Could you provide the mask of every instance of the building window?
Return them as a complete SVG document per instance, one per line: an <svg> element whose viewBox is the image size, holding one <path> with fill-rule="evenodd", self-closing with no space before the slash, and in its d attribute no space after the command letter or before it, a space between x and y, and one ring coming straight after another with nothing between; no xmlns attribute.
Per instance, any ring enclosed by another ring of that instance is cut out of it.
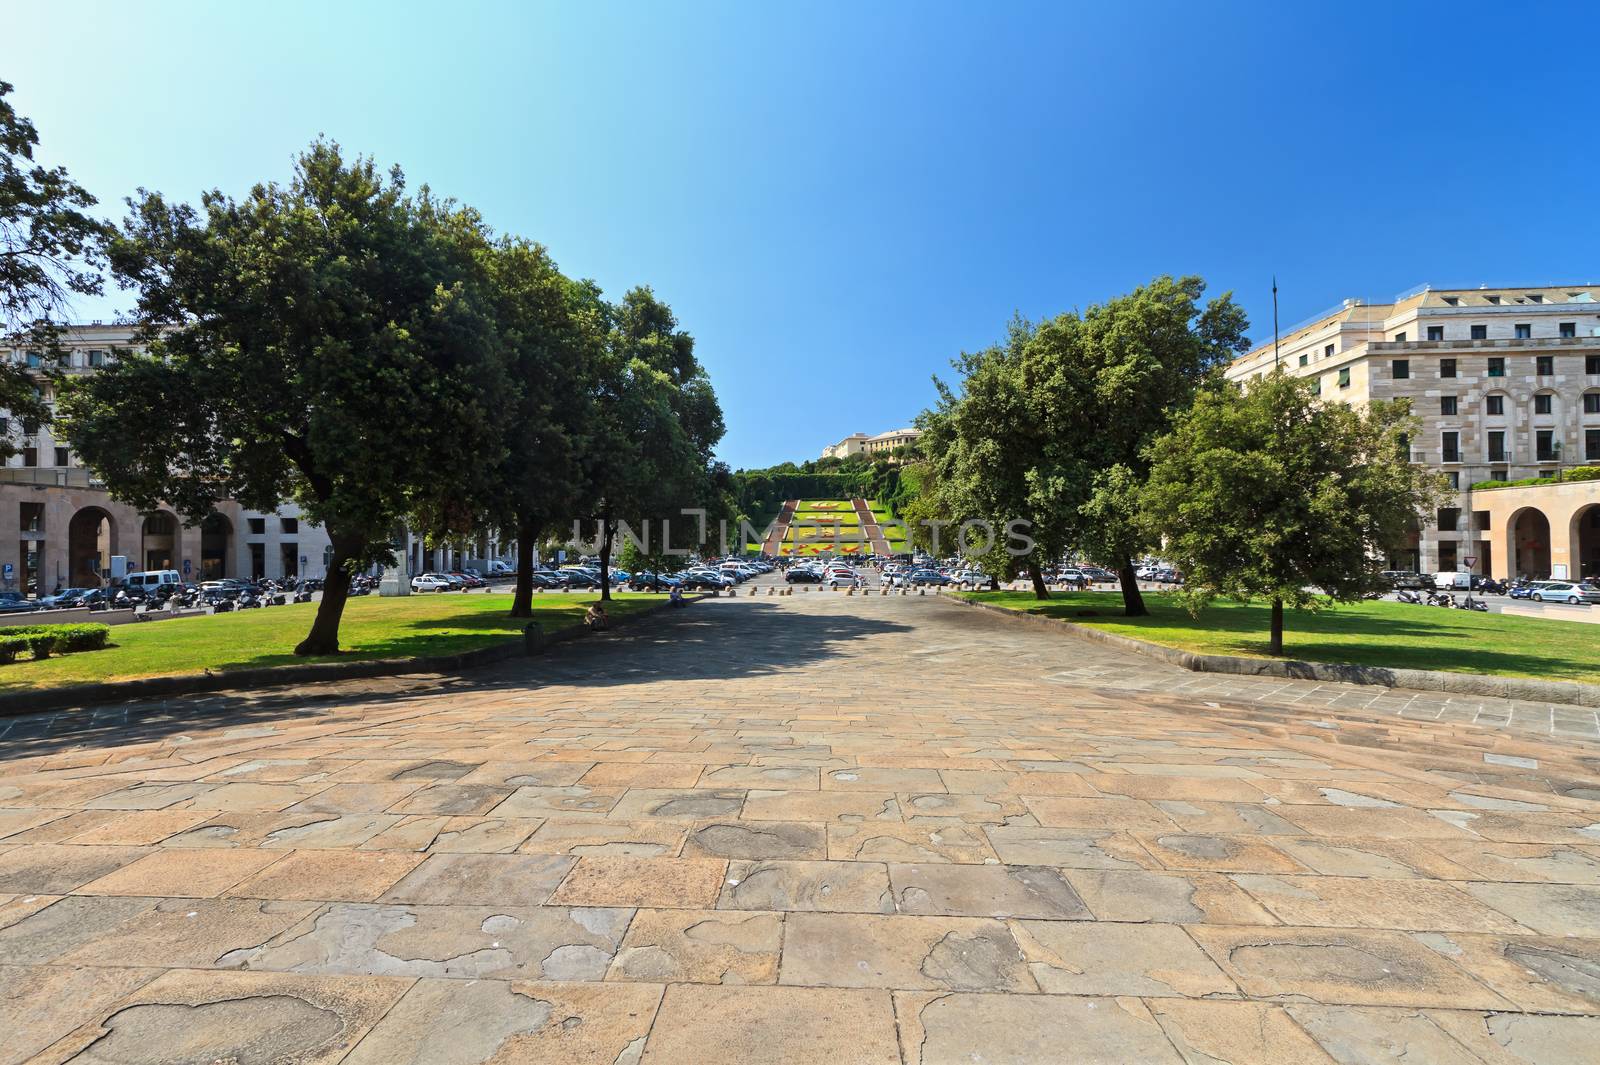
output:
<svg viewBox="0 0 1600 1065"><path fill-rule="evenodd" d="M1335 351L1335 344L1327 344L1324 349L1324 357L1331 357Z"/></svg>
<svg viewBox="0 0 1600 1065"><path fill-rule="evenodd" d="M1392 361L1392 375L1395 380L1409 379L1409 360L1399 359Z"/></svg>
<svg viewBox="0 0 1600 1065"><path fill-rule="evenodd" d="M1448 486L1453 490L1460 490L1460 476L1459 472L1450 472L1446 474Z"/></svg>
<svg viewBox="0 0 1600 1065"><path fill-rule="evenodd" d="M1487 339L1487 329L1486 325L1470 325L1470 338L1473 340L1483 340Z"/></svg>
<svg viewBox="0 0 1600 1065"><path fill-rule="evenodd" d="M1320 396L1322 391L1321 376L1312 378L1313 392L1316 395Z"/></svg>
<svg viewBox="0 0 1600 1065"><path fill-rule="evenodd" d="M1518 323L1514 325L1514 335L1516 339L1531 339L1531 323Z"/></svg>
<svg viewBox="0 0 1600 1065"><path fill-rule="evenodd" d="M298 531L298 522L297 518L291 517L282 517L280 521L283 534L296 534Z"/></svg>
<svg viewBox="0 0 1600 1065"><path fill-rule="evenodd" d="M1444 341L1444 327L1439 325L1427 326L1427 340L1432 341Z"/></svg>
<svg viewBox="0 0 1600 1065"><path fill-rule="evenodd" d="M1553 356L1544 355L1536 356L1536 374L1539 376L1553 376L1554 372L1553 365Z"/></svg>
<svg viewBox="0 0 1600 1065"><path fill-rule="evenodd" d="M1576 322L1560 322L1558 327L1560 338L1576 338Z"/></svg>
<svg viewBox="0 0 1600 1065"><path fill-rule="evenodd" d="M1340 369L1338 373L1338 386L1341 388L1346 388L1350 386L1350 369L1346 367Z"/></svg>
<svg viewBox="0 0 1600 1065"><path fill-rule="evenodd" d="M92 368L99 368L105 366L105 352L102 350L92 349L87 352L87 365Z"/></svg>
<svg viewBox="0 0 1600 1065"><path fill-rule="evenodd" d="M1454 396L1444 396L1440 398L1440 412L1442 416L1455 416L1458 412L1458 399Z"/></svg>
<svg viewBox="0 0 1600 1065"><path fill-rule="evenodd" d="M1586 356L1585 361L1585 373L1590 375L1600 376L1600 356Z"/></svg>
<svg viewBox="0 0 1600 1065"><path fill-rule="evenodd" d="M1508 480L1508 470L1504 468L1496 468L1490 470L1490 480L1503 482Z"/></svg>
<svg viewBox="0 0 1600 1065"><path fill-rule="evenodd" d="M1504 357L1490 357L1487 361L1487 376L1492 377L1505 377L1505 361Z"/></svg>
<svg viewBox="0 0 1600 1065"><path fill-rule="evenodd" d="M1298 358L1298 366L1304 367L1308 365L1309 355L1305 353L1301 353Z"/></svg>
<svg viewBox="0 0 1600 1065"><path fill-rule="evenodd" d="M44 532L44 504L37 502L22 502L20 506L20 530L24 532Z"/></svg>
<svg viewBox="0 0 1600 1065"><path fill-rule="evenodd" d="M1443 302L1450 306L1460 306L1460 297L1448 296L1443 297Z"/></svg>
<svg viewBox="0 0 1600 1065"><path fill-rule="evenodd" d="M1591 392L1583 394L1583 412L1586 414L1600 414L1600 392Z"/></svg>
<svg viewBox="0 0 1600 1065"><path fill-rule="evenodd" d="M1486 397L1485 404L1485 411L1488 416L1504 416L1504 395L1492 394Z"/></svg>
<svg viewBox="0 0 1600 1065"><path fill-rule="evenodd" d="M1407 333L1403 331L1396 334L1394 342L1403 343L1407 341Z"/></svg>
<svg viewBox="0 0 1600 1065"><path fill-rule="evenodd" d="M1460 519L1460 508L1448 507L1437 510L1437 526L1440 531L1459 531Z"/></svg>
<svg viewBox="0 0 1600 1065"><path fill-rule="evenodd" d="M1457 376L1457 360L1453 358L1440 359L1440 367L1439 374L1441 378L1453 378Z"/></svg>
<svg viewBox="0 0 1600 1065"><path fill-rule="evenodd" d="M1548 392L1534 395L1534 413L1537 415L1550 415L1553 411L1553 407L1552 396Z"/></svg>
<svg viewBox="0 0 1600 1065"><path fill-rule="evenodd" d="M1585 429L1585 460L1600 460L1600 429Z"/></svg>
<svg viewBox="0 0 1600 1065"><path fill-rule="evenodd" d="M64 468L70 466L69 457L69 449L64 447L54 447L55 466Z"/></svg>
<svg viewBox="0 0 1600 1065"><path fill-rule="evenodd" d="M253 535L263 535L265 532L265 519L260 517L248 518L248 525L249 533Z"/></svg>
<svg viewBox="0 0 1600 1065"><path fill-rule="evenodd" d="M1455 431L1447 431L1442 433L1442 445L1443 461L1449 463L1455 463L1460 461L1459 444L1459 433Z"/></svg>
<svg viewBox="0 0 1600 1065"><path fill-rule="evenodd" d="M1405 457L1407 462L1414 460L1411 450L1409 433L1400 433L1398 436L1398 442L1399 450Z"/></svg>
<svg viewBox="0 0 1600 1065"><path fill-rule="evenodd" d="M30 446L22 449L24 467L36 467L38 464L38 448Z"/></svg>
<svg viewBox="0 0 1600 1065"><path fill-rule="evenodd" d="M1556 461L1557 457L1553 430L1538 430L1536 434L1536 462L1547 462Z"/></svg>
<svg viewBox="0 0 1600 1065"><path fill-rule="evenodd" d="M41 367L42 363L42 357L38 351L30 351L25 354L25 362L27 367L31 369L37 369Z"/></svg>
<svg viewBox="0 0 1600 1065"><path fill-rule="evenodd" d="M1505 444L1506 433L1501 430L1492 430L1487 433L1488 451L1488 462L1508 462Z"/></svg>

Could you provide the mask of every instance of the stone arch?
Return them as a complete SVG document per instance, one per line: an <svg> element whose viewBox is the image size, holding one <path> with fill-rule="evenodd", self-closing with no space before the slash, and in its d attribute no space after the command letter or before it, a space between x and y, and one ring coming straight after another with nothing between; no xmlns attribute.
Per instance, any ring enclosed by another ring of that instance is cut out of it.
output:
<svg viewBox="0 0 1600 1065"><path fill-rule="evenodd" d="M176 516L168 511L154 511L141 516L141 547L134 569L143 570L178 569L179 541L181 524Z"/></svg>
<svg viewBox="0 0 1600 1065"><path fill-rule="evenodd" d="M1573 562L1570 575L1578 579L1600 579L1600 503L1592 503L1579 508L1572 516L1570 530L1570 539Z"/></svg>
<svg viewBox="0 0 1600 1065"><path fill-rule="evenodd" d="M200 580L220 580L229 576L234 530L231 522L220 512L212 511L201 521L201 541Z"/></svg>
<svg viewBox="0 0 1600 1065"><path fill-rule="evenodd" d="M110 558L118 552L118 532L115 520L110 511L91 505L75 511L68 524L68 585L76 587L98 587L109 583Z"/></svg>
<svg viewBox="0 0 1600 1065"><path fill-rule="evenodd" d="M1547 516L1536 507L1524 507L1513 513L1507 523L1507 551L1508 573L1514 578L1544 579L1549 577L1551 566L1551 527Z"/></svg>

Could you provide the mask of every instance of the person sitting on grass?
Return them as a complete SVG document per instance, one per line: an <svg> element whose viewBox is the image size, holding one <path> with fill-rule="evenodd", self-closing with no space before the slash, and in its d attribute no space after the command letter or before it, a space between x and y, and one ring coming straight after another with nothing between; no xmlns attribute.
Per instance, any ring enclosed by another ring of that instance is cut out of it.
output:
<svg viewBox="0 0 1600 1065"><path fill-rule="evenodd" d="M585 623L591 631L604 631L607 626L607 616L603 604L597 602L590 605L585 616Z"/></svg>

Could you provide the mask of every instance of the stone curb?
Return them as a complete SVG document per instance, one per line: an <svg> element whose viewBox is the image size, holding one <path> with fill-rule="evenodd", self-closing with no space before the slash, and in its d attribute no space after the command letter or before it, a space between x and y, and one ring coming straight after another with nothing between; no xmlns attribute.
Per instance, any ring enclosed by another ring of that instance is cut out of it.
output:
<svg viewBox="0 0 1600 1065"><path fill-rule="evenodd" d="M1061 629L1074 636L1155 658L1191 671L1378 686L1600 708L1600 685L1563 681L1547 681L1467 673L1388 668L1293 660L1262 659L1194 653L1100 630L1061 619L1021 612L955 596L944 596L949 600L1015 620Z"/></svg>
<svg viewBox="0 0 1600 1065"><path fill-rule="evenodd" d="M43 690L0 693L0 718L111 702L253 689L273 686L420 673L453 672L537 653L552 644L567 642L588 632L582 623L539 635L532 647L524 635L493 645L456 654L292 665L97 683ZM648 618L672 606L665 600L647 609L611 620L613 629ZM703 596L684 596L686 602L696 602Z"/></svg>

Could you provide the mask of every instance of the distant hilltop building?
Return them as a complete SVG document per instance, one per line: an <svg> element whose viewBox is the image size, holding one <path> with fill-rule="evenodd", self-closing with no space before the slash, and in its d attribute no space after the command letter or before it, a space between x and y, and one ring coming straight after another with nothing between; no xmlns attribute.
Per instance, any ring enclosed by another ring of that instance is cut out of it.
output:
<svg viewBox="0 0 1600 1065"><path fill-rule="evenodd" d="M921 434L921 430L913 428L901 428L870 436L863 433L855 433L824 449L822 458L845 458L860 454L892 453L898 447L914 444Z"/></svg>

